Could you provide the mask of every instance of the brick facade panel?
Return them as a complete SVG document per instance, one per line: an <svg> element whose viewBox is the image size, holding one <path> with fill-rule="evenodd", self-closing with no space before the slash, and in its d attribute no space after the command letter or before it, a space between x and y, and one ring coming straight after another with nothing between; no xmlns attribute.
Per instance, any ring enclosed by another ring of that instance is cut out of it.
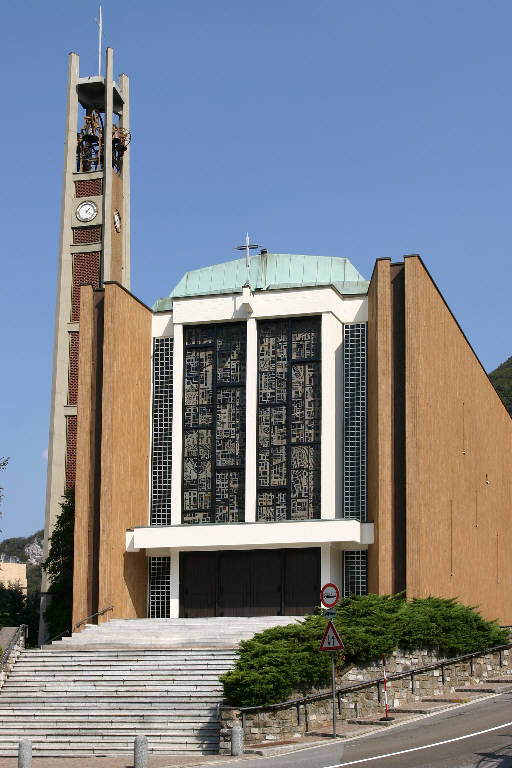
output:
<svg viewBox="0 0 512 768"><path fill-rule="evenodd" d="M76 456L77 434L77 415L66 416L66 452L65 475L65 489L68 490L74 487L75 483L76 469Z"/></svg>
<svg viewBox="0 0 512 768"><path fill-rule="evenodd" d="M68 387L68 404L73 405L77 405L78 387L78 371L79 349L79 332L69 332L69 364Z"/></svg>
<svg viewBox="0 0 512 768"><path fill-rule="evenodd" d="M95 243L101 241L102 229L100 224L95 226L85 227L77 227L73 228L73 244L77 245Z"/></svg>
<svg viewBox="0 0 512 768"><path fill-rule="evenodd" d="M99 177L98 179L91 179L77 180L75 183L75 193L77 198L86 197L98 196L102 194L102 181Z"/></svg>
<svg viewBox="0 0 512 768"><path fill-rule="evenodd" d="M71 316L71 321L78 321L80 309L80 286L86 284L92 284L94 288L99 288L100 276L100 254L98 251L89 253L78 253L73 255L72 301Z"/></svg>

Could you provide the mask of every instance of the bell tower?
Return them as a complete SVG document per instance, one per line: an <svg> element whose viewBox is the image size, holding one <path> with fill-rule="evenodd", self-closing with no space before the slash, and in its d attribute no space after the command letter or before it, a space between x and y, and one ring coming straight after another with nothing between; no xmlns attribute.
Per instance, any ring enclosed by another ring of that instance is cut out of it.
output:
<svg viewBox="0 0 512 768"><path fill-rule="evenodd" d="M69 56L66 119L54 345L46 498L44 557L48 554L49 542L64 492L75 486L77 430L78 360L80 325L80 286L87 283L99 288L107 281L115 281L130 289L130 182L129 77L123 73L115 83L113 75L113 48L107 48L105 76L79 77L79 56L73 52ZM42 573L40 641L44 639L45 631L43 615L48 599L48 580Z"/></svg>

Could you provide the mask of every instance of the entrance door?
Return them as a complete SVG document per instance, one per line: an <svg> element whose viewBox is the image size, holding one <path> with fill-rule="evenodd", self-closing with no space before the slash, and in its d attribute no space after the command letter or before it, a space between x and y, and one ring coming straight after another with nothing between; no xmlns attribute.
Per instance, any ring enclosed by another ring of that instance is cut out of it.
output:
<svg viewBox="0 0 512 768"><path fill-rule="evenodd" d="M253 580L252 611L250 615L257 616L282 615L282 588L283 584L282 573L282 550L254 550L252 554L253 558Z"/></svg>
<svg viewBox="0 0 512 768"><path fill-rule="evenodd" d="M252 616L275 615L301 615L311 612L319 602L320 582L320 547L304 549L294 549L206 552L186 552L180 554L180 616L192 618L206 616Z"/></svg>
<svg viewBox="0 0 512 768"><path fill-rule="evenodd" d="M217 552L187 552L180 554L180 591L181 595L180 606L180 616L191 618L207 617L216 615Z"/></svg>
<svg viewBox="0 0 512 768"><path fill-rule="evenodd" d="M251 597L252 583L251 552L240 551L218 553L218 616L251 616Z"/></svg>
<svg viewBox="0 0 512 768"><path fill-rule="evenodd" d="M320 603L320 592L321 588L320 579L320 548L308 548L306 549L289 549L283 550L285 564L284 569L285 578L284 589L284 615L301 615L312 612L313 608Z"/></svg>

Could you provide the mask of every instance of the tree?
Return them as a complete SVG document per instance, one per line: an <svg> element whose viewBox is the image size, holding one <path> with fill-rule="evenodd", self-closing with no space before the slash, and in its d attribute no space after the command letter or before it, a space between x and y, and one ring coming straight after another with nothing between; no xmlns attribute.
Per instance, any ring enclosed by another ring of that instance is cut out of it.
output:
<svg viewBox="0 0 512 768"><path fill-rule="evenodd" d="M26 595L24 593L18 581L7 585L0 583L0 624L2 627L7 626L18 626L25 622Z"/></svg>
<svg viewBox="0 0 512 768"><path fill-rule="evenodd" d="M40 597L34 593L25 594L18 581L7 585L0 583L0 627L9 626L20 626L22 623L28 625L28 645L33 647L37 642L37 638L39 619L39 605Z"/></svg>
<svg viewBox="0 0 512 768"><path fill-rule="evenodd" d="M9 457L0 457L0 471L3 471L6 467L9 460ZM0 486L0 507L3 496L3 488L4 487Z"/></svg>
<svg viewBox="0 0 512 768"><path fill-rule="evenodd" d="M44 614L44 618L48 628L48 633L52 637L71 629L72 616L73 561L74 557L74 532L75 498L74 487L64 493L64 500L61 504L61 512L57 519L51 536L48 556L43 565L50 582L48 593L50 598Z"/></svg>
<svg viewBox="0 0 512 768"><path fill-rule="evenodd" d="M512 356L489 374L489 377L510 415L512 416Z"/></svg>

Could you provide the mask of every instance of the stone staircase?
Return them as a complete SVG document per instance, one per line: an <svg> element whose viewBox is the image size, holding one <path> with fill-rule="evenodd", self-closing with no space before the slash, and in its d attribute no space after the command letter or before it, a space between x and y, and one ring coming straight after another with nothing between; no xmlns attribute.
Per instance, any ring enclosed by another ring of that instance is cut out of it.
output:
<svg viewBox="0 0 512 768"><path fill-rule="evenodd" d="M285 616L271 616L269 617L226 617L187 619L143 619L131 620L115 619L100 625L86 625L82 631L53 644L51 648L111 647L138 646L143 647L190 648L235 648L240 641L250 638L256 633L272 626L289 624L303 617Z"/></svg>
<svg viewBox="0 0 512 768"><path fill-rule="evenodd" d="M242 618L143 620L115 620L99 626L87 626L83 631L40 650L23 651L0 692L0 756L16 756L20 738L32 739L34 757L65 756L71 757L133 754L134 735L146 734L151 754L194 753L212 754L219 751L219 707L223 700L219 676L234 665L237 643L270 626L290 623L295 617Z"/></svg>

